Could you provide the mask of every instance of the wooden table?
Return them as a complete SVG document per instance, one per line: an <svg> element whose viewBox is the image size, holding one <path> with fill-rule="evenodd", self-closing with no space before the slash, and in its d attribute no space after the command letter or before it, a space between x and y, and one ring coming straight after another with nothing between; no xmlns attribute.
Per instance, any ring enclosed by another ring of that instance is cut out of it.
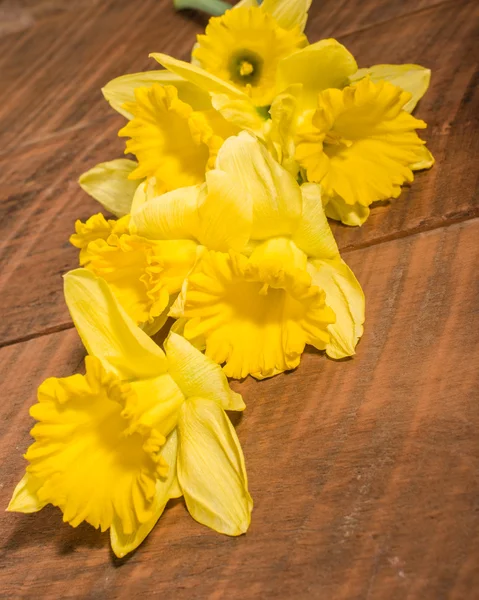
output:
<svg viewBox="0 0 479 600"><path fill-rule="evenodd" d="M360 64L415 62L432 68L432 86L415 114L429 123L425 136L438 163L430 172L419 173L397 201L376 208L362 229L333 226L341 249L363 286L367 297L366 331L354 359L338 363L308 352L297 372L259 383L249 379L236 387L244 394L248 408L238 425L255 505L249 534L237 539L220 536L191 520L182 501L173 502L146 542L125 561L114 559L106 536L85 524L76 529L62 523L59 511L51 507L31 516L0 513L0 598L248 598L387 599L479 599L479 522L478 263L479 223L476 191L478 155L477 3L473 0L314 0L307 31L311 40L335 36L355 54ZM168 0L0 0L0 192L1 196L0 359L0 507L5 507L24 468L22 454L30 443L28 411L39 383L48 376L66 376L81 368L84 352L63 302L61 274L76 265L76 251L67 243L75 218L86 218L99 208L75 183L80 173L98 162L121 156L123 142L115 136L123 121L103 100L99 88L114 76L155 67L147 53L160 50L185 59L206 19L194 14L175 14Z"/></svg>

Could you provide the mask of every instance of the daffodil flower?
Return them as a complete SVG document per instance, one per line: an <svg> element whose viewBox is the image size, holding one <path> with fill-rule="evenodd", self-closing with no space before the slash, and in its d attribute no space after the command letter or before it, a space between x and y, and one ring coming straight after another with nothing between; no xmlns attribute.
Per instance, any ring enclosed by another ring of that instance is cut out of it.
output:
<svg viewBox="0 0 479 600"><path fill-rule="evenodd" d="M403 109L411 98L410 94L386 81L372 82L368 76L357 83L342 89L330 89L318 94L317 108L306 115L297 130L295 138L295 158L306 173L307 179L321 184L326 202L326 214L350 225L360 225L369 215L369 207L373 202L399 197L402 183L413 181L412 165L419 163L424 159L425 143L417 135L415 129L426 127L426 123L414 117Z"/></svg>
<svg viewBox="0 0 479 600"><path fill-rule="evenodd" d="M86 375L47 379L38 389L38 403L31 408L31 414L37 421L31 432L35 440L25 455L29 463L25 475L15 489L8 510L27 513L38 511L49 503L60 508L64 521L75 527L84 521L103 531L110 529L111 546L120 558L135 549L147 536L161 515L169 499L183 495L190 514L199 522L221 533L234 536L247 532L253 503L248 492L244 458L235 432L224 410L243 410L244 404L240 395L231 391L221 369L180 336L171 333L165 344L165 353L129 318L114 297L105 282L83 269L65 275L65 297L74 322L88 352L86 359Z"/></svg>
<svg viewBox="0 0 479 600"><path fill-rule="evenodd" d="M228 124L219 113L213 110L207 111L194 111L191 106L179 98L177 88L171 85L154 84L153 87L135 88L135 102L124 103L124 108L134 116L118 134L132 139L127 142L125 153L133 153L138 161L138 167L129 174L129 179L155 179L156 192L161 193L204 182L205 172L214 167L217 153L224 140L223 136L229 136L237 131L234 127Z"/></svg>
<svg viewBox="0 0 479 600"><path fill-rule="evenodd" d="M99 164L83 174L79 179L80 187L116 216L121 217L129 213L138 187L145 181L155 195L179 188L204 182L205 172L213 167L218 149L226 138L239 132L239 128L227 120L213 108L209 94L184 79L166 71L125 75L109 82L102 90L105 97L114 109L130 121L120 130L119 135L128 139L125 152L134 154L137 160L119 159Z"/></svg>
<svg viewBox="0 0 479 600"><path fill-rule="evenodd" d="M195 263L197 244L190 240L168 240L154 241L135 235L131 235L129 229L130 215L125 216L117 221L105 219L101 213L93 216L84 223L77 221L75 225L77 232L70 237L70 242L80 249L79 264L102 278L109 284L111 290L129 316L151 336L165 324L168 310L179 291L185 278Z"/></svg>
<svg viewBox="0 0 479 600"><path fill-rule="evenodd" d="M199 36L192 55L197 64L210 73L236 86L247 94L255 105L261 107L270 105L275 95L276 75L280 61L307 45L307 40L298 24L287 27L283 27L268 10L268 5L244 7L244 6L227 11L223 16L211 18L204 34Z"/></svg>
<svg viewBox="0 0 479 600"><path fill-rule="evenodd" d="M228 376L242 378L249 374L260 379L297 367L307 343L338 359L351 355L362 332L364 317L364 295L355 277L341 258L324 213L319 186L315 184L298 185L292 175L275 161L261 143L249 134L244 132L227 140L219 151L215 169L207 173L204 186L189 189L189 194L181 198L181 190L149 200L132 214L130 227L135 234L151 240L195 240L198 246L197 260L169 314L179 319L175 328L224 368Z"/></svg>

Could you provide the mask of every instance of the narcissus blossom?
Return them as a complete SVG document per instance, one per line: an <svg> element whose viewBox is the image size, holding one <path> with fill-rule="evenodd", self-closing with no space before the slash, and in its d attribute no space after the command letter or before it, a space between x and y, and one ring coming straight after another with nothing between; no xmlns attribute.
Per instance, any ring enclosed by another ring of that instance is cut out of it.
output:
<svg viewBox="0 0 479 600"><path fill-rule="evenodd" d="M317 108L306 115L297 130L295 138L296 151L295 156L300 166L305 169L308 181L320 182L327 205L325 214L346 221L352 219L357 213L367 217L371 203L400 196L402 183L413 181L412 166L424 159L424 142L417 135L415 129L426 127L426 123L415 118L403 109L412 96L386 81L372 82L368 76L356 84L342 89L328 89L318 94Z"/></svg>
<svg viewBox="0 0 479 600"><path fill-rule="evenodd" d="M204 186L186 189L182 200L180 190L149 200L132 214L130 229L146 239L194 239L198 245L197 259L169 313L179 321L173 326L219 364L223 364L228 376L240 378L250 374L258 378L268 377L298 365L306 344L314 345L336 359L351 355L361 334L364 317L364 299L361 288L352 273L341 258L323 210L319 184L298 185L291 174L274 160L262 144L246 132L227 140L218 154L216 168L208 173Z"/></svg>
<svg viewBox="0 0 479 600"><path fill-rule="evenodd" d="M211 17L204 35L199 35L197 44L193 52L193 58L203 69L243 90L257 106L269 106L274 97L276 85L276 72L280 61L308 43L298 24L290 28L283 28L274 17L263 7L252 6L248 7L241 6L233 10L228 10L222 17Z"/></svg>
<svg viewBox="0 0 479 600"><path fill-rule="evenodd" d="M94 215L84 223L76 221L76 233L71 236L70 241L75 246L81 248L79 260L80 264L105 280L109 285L111 290L130 317L150 335L158 331L167 320L167 310L180 290L185 277L195 263L197 243L189 240L151 240L135 235L130 235L128 225L130 217L125 217L117 221L112 220L106 221L102 214Z"/></svg>
<svg viewBox="0 0 479 600"><path fill-rule="evenodd" d="M154 196L181 187L204 182L205 172L214 166L216 154L224 139L239 132L239 128L227 120L213 108L209 94L190 82L167 71L151 71L146 73L129 74L112 80L102 90L111 106L130 121L119 132L119 136L131 138L126 142L126 153L133 153L138 160L118 159L99 164L80 176L79 182L82 188L114 215L121 217L130 212L134 196L140 184L145 183Z"/></svg>
<svg viewBox="0 0 479 600"><path fill-rule="evenodd" d="M250 374L260 379L296 367L307 343L323 351L331 341L328 326L336 321L335 313L326 303L326 294L314 281L308 272L307 256L288 238L274 238L258 245L249 257L233 251L227 252L205 251L188 277L181 300L172 310L170 314L184 319L183 336L206 348L206 354L220 364L225 363L224 370L228 376L242 378Z"/></svg>
<svg viewBox="0 0 479 600"><path fill-rule="evenodd" d="M128 317L105 283L86 270L77 270L65 275L65 297L75 324L89 354L86 358L86 375L47 379L38 390L38 402L30 411L37 422L31 431L34 441L25 456L28 462L26 473L15 490L8 510L27 513L39 510L48 503L58 506L63 513L63 520L75 527L84 521L103 531L109 529L113 551L119 558L135 549L149 533L161 515L169 499L184 496L188 510L197 521L227 535L240 535L248 529L252 509L243 456L235 431L224 410L243 410L244 404L240 395L231 391L221 369L180 336L172 333L165 344L165 353Z"/></svg>
<svg viewBox="0 0 479 600"><path fill-rule="evenodd" d="M151 88L136 88L135 93L135 101L125 103L124 108L134 116L120 131L118 135L131 138L126 144L125 153L133 153L138 160L138 167L129 175L129 179L155 178L157 192L163 192L203 182L206 171L214 167L216 155L224 140L215 130L217 123L223 119L218 113L216 121L208 117L207 113L193 110L191 106L179 99L177 90L174 86L154 84Z"/></svg>

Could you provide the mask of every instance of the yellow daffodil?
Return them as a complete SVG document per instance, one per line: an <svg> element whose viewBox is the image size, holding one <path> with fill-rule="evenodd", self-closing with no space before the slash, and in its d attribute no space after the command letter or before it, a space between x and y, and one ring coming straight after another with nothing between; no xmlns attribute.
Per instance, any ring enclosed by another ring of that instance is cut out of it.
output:
<svg viewBox="0 0 479 600"><path fill-rule="evenodd" d="M166 354L132 321L117 302L106 284L87 270L70 272L65 278L65 295L73 320L89 354L86 359L86 375L47 379L39 388L37 404L32 407L31 414L37 422L32 431L34 441L25 456L29 463L25 475L14 491L8 510L28 513L37 511L50 502L63 511L63 520L75 527L84 521L103 531L109 529L113 552L121 557L135 549L149 533L161 515L169 499L183 495L190 514L199 522L227 535L241 535L249 526L252 503L248 490L244 458L235 432L224 410L243 410L244 405L240 395L231 391L221 369L189 344L184 338L172 333L165 344Z"/></svg>
<svg viewBox="0 0 479 600"><path fill-rule="evenodd" d="M120 129L119 135L131 138L127 143L125 153L134 153L138 160L138 167L129 175L129 179L155 178L157 192L163 192L203 182L207 170L213 168L218 150L223 142L223 138L216 132L221 116L211 111L216 120L209 118L206 112L194 111L191 106L179 99L177 90L174 86L154 84L151 88L136 88L135 93L135 102L126 103L124 108L134 116L124 128Z"/></svg>
<svg viewBox="0 0 479 600"><path fill-rule="evenodd" d="M410 99L411 95L386 81L374 83L367 77L353 85L340 90L330 89L320 93L316 110L303 121L296 134L296 157L301 167L305 169L308 180L320 183L327 203L326 214L335 217L339 214L342 220L352 220L357 213L367 214L368 208L375 201L398 197L403 183L413 181L412 165L423 159L424 143L416 134L415 129L427 127L424 122L415 118L404 110L404 106Z"/></svg>
<svg viewBox="0 0 479 600"><path fill-rule="evenodd" d="M249 374L262 378L297 367L306 343L325 350L331 357L340 358L351 355L361 334L364 317L364 299L361 288L352 273L341 259L323 210L319 186L315 184L298 185L293 176L275 161L260 142L246 132L227 140L219 151L215 169L209 172L204 186L191 189L186 202L181 200L180 191L155 198L140 206L131 219L131 230L148 240L193 239L199 244L198 259L169 313L180 320L174 327L220 365L224 363L227 376L241 378Z"/></svg>
<svg viewBox="0 0 479 600"><path fill-rule="evenodd" d="M127 159L119 159L99 164L83 174L79 180L81 187L114 215L121 217L129 213L138 188L145 182L154 195L170 190L204 181L205 172L214 165L216 153L223 140L239 131L238 127L224 119L222 115L213 108L209 94L197 86L168 71L151 71L122 76L109 82L102 90L105 97L113 108L129 120L128 124L120 130L120 135L128 138L126 151L136 155L138 162Z"/></svg>
<svg viewBox="0 0 479 600"><path fill-rule="evenodd" d="M298 26L283 28L269 12L262 7L241 7L234 10L228 10L223 16L211 18L204 35L198 35L198 42L193 52L193 57L203 69L238 87L248 95L257 106L269 106L275 94L277 68L281 60L307 44L307 40Z"/></svg>
<svg viewBox="0 0 479 600"><path fill-rule="evenodd" d="M180 302L170 313L185 320L183 336L206 349L206 354L220 364L225 363L224 372L231 377L242 378L250 374L260 379L297 367L307 343L323 351L331 340L327 325L335 323L335 314L326 304L326 296L323 290L316 286L307 270L307 256L298 249L290 239L274 238L258 245L249 257L232 251L225 253L210 251L204 253L189 276Z"/></svg>
<svg viewBox="0 0 479 600"><path fill-rule="evenodd" d="M167 318L167 310L172 300L180 290L184 279L195 263L197 243L189 240L170 240L154 241L130 234L128 229L129 215L117 221L106 221L102 214L92 216L85 224L77 220L75 233L69 238L72 244L80 248L80 264L107 282L115 296L132 319L151 335L160 329Z"/></svg>

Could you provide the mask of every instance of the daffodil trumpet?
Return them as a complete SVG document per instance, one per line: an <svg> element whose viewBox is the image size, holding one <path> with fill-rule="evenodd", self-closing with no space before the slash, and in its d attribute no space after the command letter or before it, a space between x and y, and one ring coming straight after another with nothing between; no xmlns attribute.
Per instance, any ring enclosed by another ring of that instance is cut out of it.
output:
<svg viewBox="0 0 479 600"><path fill-rule="evenodd" d="M369 206L375 202L399 197L401 190L401 184L412 181L414 165L419 165L428 156L424 141L420 139L415 130L426 128L426 123L414 117L403 109L411 98L410 94L386 81L373 82L368 75L357 83L342 89L330 89L319 93L316 109L308 113L297 128L295 136L295 158L306 174L307 179L321 184L326 205L326 215L352 225L360 225L369 213Z"/></svg>
<svg viewBox="0 0 479 600"><path fill-rule="evenodd" d="M322 206L320 185L314 184L299 185L291 174L274 160L264 146L250 134L244 132L228 139L219 151L215 169L209 172L202 186L180 190L151 199L141 205L131 216L130 231L151 241L180 240L197 243L196 258L168 314L178 320L173 327L224 368L229 377L242 378L250 374L259 380L297 367L307 343L323 351L333 358L351 356L361 335L364 318L364 297L359 283L341 258Z"/></svg>
<svg viewBox="0 0 479 600"><path fill-rule="evenodd" d="M38 403L31 408L31 415L37 422L31 431L34 441L25 456L28 462L25 475L15 489L8 510L27 513L38 511L49 503L60 508L64 521L75 527L84 521L103 531L109 529L112 549L119 558L134 550L148 535L163 512L169 499L183 496L190 514L199 522L221 533L234 536L245 533L249 525L252 505L241 447L225 410L244 410L242 397L231 390L221 369L183 338L173 333L167 339L164 352L129 318L104 281L83 268L65 275L65 296L72 318L88 352L85 362L86 374L47 379L38 389Z"/></svg>

